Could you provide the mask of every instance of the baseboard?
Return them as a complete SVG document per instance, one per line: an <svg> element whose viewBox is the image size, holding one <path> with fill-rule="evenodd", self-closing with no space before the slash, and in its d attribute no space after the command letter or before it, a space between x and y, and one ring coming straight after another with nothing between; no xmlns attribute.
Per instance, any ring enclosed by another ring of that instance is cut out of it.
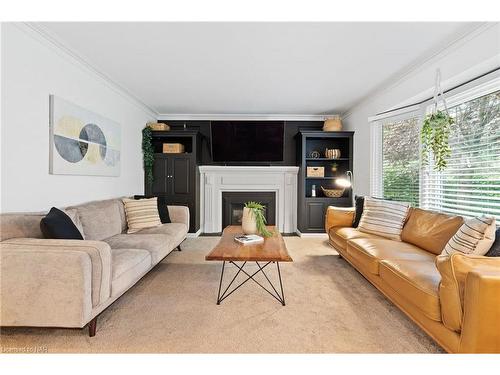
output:
<svg viewBox="0 0 500 375"><path fill-rule="evenodd" d="M327 239L328 237L327 233L304 233L300 232L297 228L297 230L296 232L299 237L318 237L322 238L323 237Z"/></svg>
<svg viewBox="0 0 500 375"><path fill-rule="evenodd" d="M187 234L187 238L195 238L199 236L200 236L201 232L201 227L199 230L193 233L191 232Z"/></svg>

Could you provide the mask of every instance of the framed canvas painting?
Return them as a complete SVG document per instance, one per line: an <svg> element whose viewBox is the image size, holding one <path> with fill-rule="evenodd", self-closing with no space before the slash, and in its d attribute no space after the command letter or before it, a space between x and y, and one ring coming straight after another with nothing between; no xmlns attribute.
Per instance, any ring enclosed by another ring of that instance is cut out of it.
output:
<svg viewBox="0 0 500 375"><path fill-rule="evenodd" d="M121 142L121 128L119 124L56 96L50 95L50 165L49 169L51 174L74 175L119 176L120 172Z"/></svg>

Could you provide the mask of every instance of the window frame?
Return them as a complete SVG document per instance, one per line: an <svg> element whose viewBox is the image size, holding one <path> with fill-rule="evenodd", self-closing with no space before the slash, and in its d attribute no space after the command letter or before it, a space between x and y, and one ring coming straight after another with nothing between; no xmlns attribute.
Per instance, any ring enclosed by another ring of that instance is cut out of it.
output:
<svg viewBox="0 0 500 375"><path fill-rule="evenodd" d="M370 195L376 197L383 197L383 145L382 132L384 123L417 117L419 122L419 132L421 129L424 117L432 111L434 105L432 99L422 102L422 103L398 110L394 111L389 111L383 114L371 117L368 119L370 127L370 144L372 148L371 152L370 183ZM448 108L456 106L500 90L500 72L495 72L463 85L459 88L453 90L445 94L446 104ZM421 155L422 145L419 139L419 203L421 208L425 209L424 186L426 179L424 175L427 170L422 164L422 157ZM439 103L438 109L443 109L443 104Z"/></svg>

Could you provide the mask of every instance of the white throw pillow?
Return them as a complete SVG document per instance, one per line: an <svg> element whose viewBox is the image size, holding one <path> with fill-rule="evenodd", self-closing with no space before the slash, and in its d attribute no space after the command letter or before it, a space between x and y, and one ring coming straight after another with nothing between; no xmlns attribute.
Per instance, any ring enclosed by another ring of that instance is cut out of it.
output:
<svg viewBox="0 0 500 375"><path fill-rule="evenodd" d="M142 229L154 227L158 226L162 224L159 215L157 203L157 198L156 198L134 200L126 198L121 200L123 201L125 210L128 227L127 233L134 233Z"/></svg>
<svg viewBox="0 0 500 375"><path fill-rule="evenodd" d="M363 232L369 233L395 240L401 241L401 232L409 211L409 203L393 201L365 197L364 202L363 212L357 229Z"/></svg>
<svg viewBox="0 0 500 375"><path fill-rule="evenodd" d="M477 255L485 255L491 247L495 239L495 233L496 227L495 222L495 218L483 216L474 218L466 219L455 235L450 239L441 254L444 255L450 255L456 252Z"/></svg>

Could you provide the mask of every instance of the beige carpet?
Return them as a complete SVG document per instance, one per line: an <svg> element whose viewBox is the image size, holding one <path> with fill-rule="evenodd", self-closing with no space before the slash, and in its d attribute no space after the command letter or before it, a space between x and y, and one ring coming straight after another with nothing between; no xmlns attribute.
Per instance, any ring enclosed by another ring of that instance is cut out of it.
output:
<svg viewBox="0 0 500 375"><path fill-rule="evenodd" d="M220 262L205 262L204 257L219 240L215 236L185 240L182 252L173 252L160 264L99 317L96 336L90 339L86 329L3 328L1 334L1 345L4 352L17 348L36 348L52 352L150 352L199 353L333 353L337 352L384 353L433 353L442 351L432 340L329 247L322 238L285 237L285 242L295 262L281 266L287 305L283 307L274 299L250 281L218 306L215 302L221 266ZM268 274L275 276L275 268L268 269ZM234 266L229 272L234 275Z"/></svg>

